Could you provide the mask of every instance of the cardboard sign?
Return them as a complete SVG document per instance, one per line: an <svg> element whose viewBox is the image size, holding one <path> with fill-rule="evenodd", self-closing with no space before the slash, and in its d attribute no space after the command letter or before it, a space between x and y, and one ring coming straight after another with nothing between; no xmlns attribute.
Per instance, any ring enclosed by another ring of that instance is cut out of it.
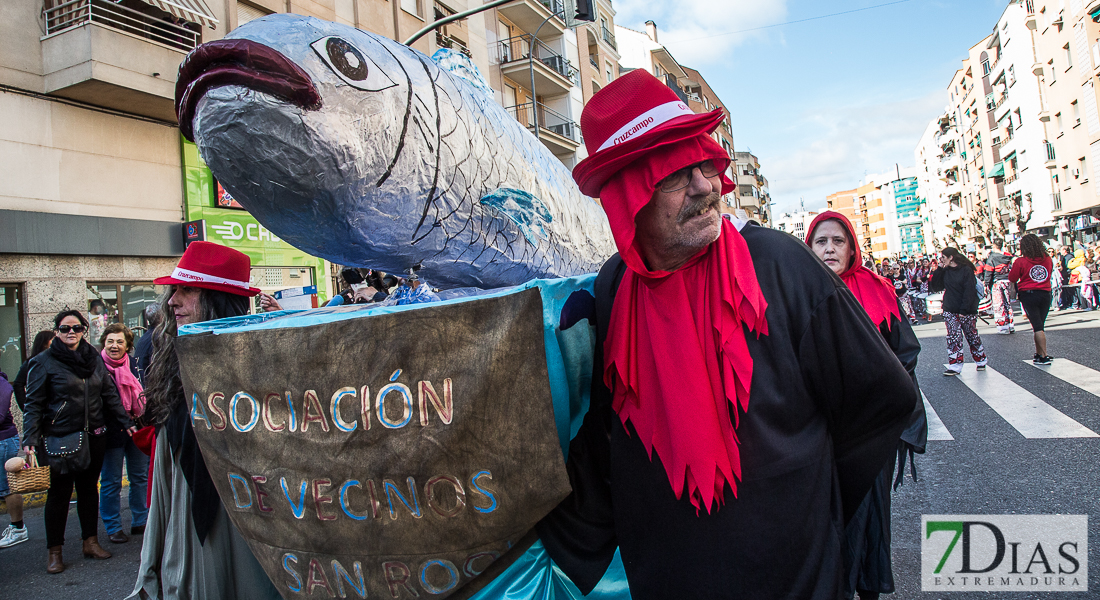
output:
<svg viewBox="0 0 1100 600"><path fill-rule="evenodd" d="M518 293L301 327L181 336L176 342L193 425L208 468L229 515L284 598L315 597L385 598L448 597L485 570L570 492L555 423L543 340L542 301L536 288Z"/></svg>

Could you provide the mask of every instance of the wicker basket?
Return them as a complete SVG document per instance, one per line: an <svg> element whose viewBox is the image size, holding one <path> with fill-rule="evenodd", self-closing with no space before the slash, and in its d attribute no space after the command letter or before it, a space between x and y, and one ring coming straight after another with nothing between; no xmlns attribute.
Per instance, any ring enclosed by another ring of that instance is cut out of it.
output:
<svg viewBox="0 0 1100 600"><path fill-rule="evenodd" d="M50 486L50 466L38 466L36 455L32 453L27 459L28 466L18 471L7 473L9 488L12 493L25 494L46 491Z"/></svg>

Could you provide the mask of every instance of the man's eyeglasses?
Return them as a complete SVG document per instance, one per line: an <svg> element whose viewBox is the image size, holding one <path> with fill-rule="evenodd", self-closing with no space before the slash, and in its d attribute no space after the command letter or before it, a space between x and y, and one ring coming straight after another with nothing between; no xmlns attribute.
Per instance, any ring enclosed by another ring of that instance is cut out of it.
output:
<svg viewBox="0 0 1100 600"><path fill-rule="evenodd" d="M694 169L698 168L704 177L709 178L716 176L719 172L719 168L716 162L712 160L707 160L678 170L661 180L658 185L660 191L667 193L678 191L687 187L690 183L693 175Z"/></svg>
<svg viewBox="0 0 1100 600"><path fill-rule="evenodd" d="M59 332L65 334L72 332L77 333L82 333L86 330L85 326L81 325L61 325L57 328Z"/></svg>

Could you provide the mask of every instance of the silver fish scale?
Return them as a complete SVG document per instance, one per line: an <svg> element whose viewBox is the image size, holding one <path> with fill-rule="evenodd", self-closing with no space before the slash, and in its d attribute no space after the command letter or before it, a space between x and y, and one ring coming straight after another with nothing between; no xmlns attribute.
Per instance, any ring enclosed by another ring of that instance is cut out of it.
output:
<svg viewBox="0 0 1100 600"><path fill-rule="evenodd" d="M413 49L357 29L312 18L283 14L252 21L229 35L259 42L279 51L308 72L322 98L323 108L310 112L234 84L212 90L200 101L194 122L196 143L216 177L267 229L302 250L340 264L366 266L397 273L420 264L424 278L441 287L504 287L532 279L570 276L594 271L615 251L606 217L595 201L579 193L567 168L495 101ZM310 45L328 37L338 37L350 43L394 84L374 92L354 88ZM548 222L535 214L508 214L480 200L499 189L520 190L540 200L550 218ZM524 231L517 222L533 219L540 227Z"/></svg>

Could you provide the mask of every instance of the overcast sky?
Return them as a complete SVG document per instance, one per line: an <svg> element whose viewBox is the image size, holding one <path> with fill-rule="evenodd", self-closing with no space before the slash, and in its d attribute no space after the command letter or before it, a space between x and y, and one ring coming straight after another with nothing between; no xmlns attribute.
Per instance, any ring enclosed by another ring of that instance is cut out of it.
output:
<svg viewBox="0 0 1100 600"><path fill-rule="evenodd" d="M619 25L644 31L645 20L656 21L660 40L680 63L698 69L731 112L736 149L755 153L769 182L776 214L798 209L800 196L809 210L823 208L827 194L856 187L865 175L895 170L893 165L914 166L913 151L929 120L939 115L947 102L946 88L971 46L990 34L1009 0L837 0L827 3L804 0L613 0ZM867 8L858 12L775 27L766 26Z"/></svg>

